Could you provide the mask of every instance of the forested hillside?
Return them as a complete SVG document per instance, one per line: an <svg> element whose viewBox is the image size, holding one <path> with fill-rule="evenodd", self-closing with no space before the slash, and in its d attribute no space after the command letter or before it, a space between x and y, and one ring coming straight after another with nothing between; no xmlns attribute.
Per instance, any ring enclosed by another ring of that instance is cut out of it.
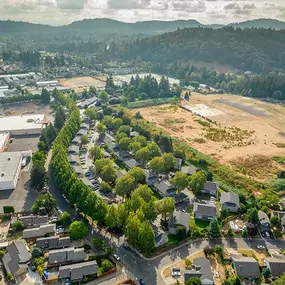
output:
<svg viewBox="0 0 285 285"><path fill-rule="evenodd" d="M139 56L143 60L163 64L178 61L197 60L207 62L215 62L223 64L229 64L236 68L247 72L247 70L259 73L265 73L275 69L285 71L285 30L278 31L274 30L258 29L236 29L228 27L220 29L202 28L183 29L157 36L138 40L134 43L127 43L121 49L117 56L124 59L134 59Z"/></svg>

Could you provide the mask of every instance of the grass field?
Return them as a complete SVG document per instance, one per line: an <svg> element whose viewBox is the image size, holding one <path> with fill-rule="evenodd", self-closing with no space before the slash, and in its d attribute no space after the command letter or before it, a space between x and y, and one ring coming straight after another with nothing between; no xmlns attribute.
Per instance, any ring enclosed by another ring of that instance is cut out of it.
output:
<svg viewBox="0 0 285 285"><path fill-rule="evenodd" d="M285 148L282 147L285 142L285 134L284 130L285 122L285 107L275 104L266 103L255 99L242 97L235 95L202 95L197 93L193 93L189 102L183 101L181 105L197 105L202 104L219 111L219 114L209 117L212 122L177 106L167 105L143 108L133 110L134 114L138 110L145 119L173 136L183 141L204 154L209 155L221 162L229 165L233 168L241 173L255 178L260 181L266 180L275 176L278 170L284 169L284 164L276 162L272 157L281 157L285 156ZM221 98L244 105L251 113L216 101ZM252 113L257 110L256 114L262 113L262 111L268 115L252 115Z"/></svg>

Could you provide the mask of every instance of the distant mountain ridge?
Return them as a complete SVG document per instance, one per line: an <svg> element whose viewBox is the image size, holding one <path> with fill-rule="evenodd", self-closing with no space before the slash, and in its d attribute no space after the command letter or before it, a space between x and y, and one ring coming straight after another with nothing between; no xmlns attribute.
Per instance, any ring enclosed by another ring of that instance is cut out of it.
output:
<svg viewBox="0 0 285 285"><path fill-rule="evenodd" d="M105 18L98 18L96 19L85 19L81 21L76 21L70 24L56 27L47 25L28 23L29 22L5 21L0 21L0 34L39 32L47 33L71 31L73 30L100 33L134 33L153 34L157 34L174 31L178 29L189 28L206 27L215 29L227 26L231 26L237 28L262 28L269 29L269 28L278 30L285 29L285 22L273 19L259 19L225 25L219 25L215 24L211 25L205 25L195 20L156 21L141 21L133 23L129 23Z"/></svg>

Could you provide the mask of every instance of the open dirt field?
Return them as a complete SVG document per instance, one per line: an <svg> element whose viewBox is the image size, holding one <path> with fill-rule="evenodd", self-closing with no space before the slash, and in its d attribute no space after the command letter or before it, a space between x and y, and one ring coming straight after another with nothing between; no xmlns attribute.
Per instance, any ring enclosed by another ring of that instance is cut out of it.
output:
<svg viewBox="0 0 285 285"><path fill-rule="evenodd" d="M192 93L190 102L183 101L181 106L188 107L192 107L202 113L204 119L200 116L182 108L175 106L167 105L143 108L132 110L135 114L138 110L145 119L153 123L158 127L163 129L173 136L183 140L196 149L203 153L211 156L223 163L227 163L236 168L240 164L239 170L245 172L244 174L251 175L259 179L264 179L268 178L285 165L281 165L270 159L274 156L285 156L285 107L235 95L203 95L196 93ZM268 167L272 169L272 173L265 172L265 177L261 170L257 174L247 173L247 164L250 163L250 168L253 168L255 164L259 164L261 160L266 170ZM264 156L270 158L269 162ZM209 112L209 109L213 109L213 112Z"/></svg>

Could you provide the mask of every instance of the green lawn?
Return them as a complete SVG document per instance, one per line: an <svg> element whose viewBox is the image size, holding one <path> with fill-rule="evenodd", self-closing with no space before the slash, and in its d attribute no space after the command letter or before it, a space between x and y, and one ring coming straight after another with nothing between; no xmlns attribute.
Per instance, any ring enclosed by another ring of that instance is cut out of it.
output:
<svg viewBox="0 0 285 285"><path fill-rule="evenodd" d="M168 236L168 245L175 245L179 243L181 241L178 240L176 235L170 234Z"/></svg>
<svg viewBox="0 0 285 285"><path fill-rule="evenodd" d="M195 220L193 216L191 216L190 223L190 228L195 226L196 225L199 231L205 230L208 227L209 223L210 222L206 222L199 220Z"/></svg>

